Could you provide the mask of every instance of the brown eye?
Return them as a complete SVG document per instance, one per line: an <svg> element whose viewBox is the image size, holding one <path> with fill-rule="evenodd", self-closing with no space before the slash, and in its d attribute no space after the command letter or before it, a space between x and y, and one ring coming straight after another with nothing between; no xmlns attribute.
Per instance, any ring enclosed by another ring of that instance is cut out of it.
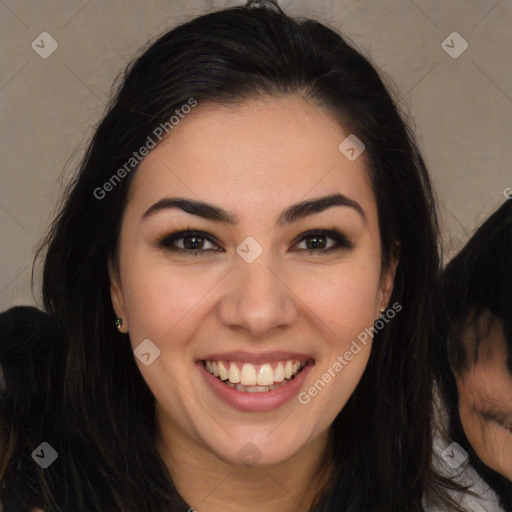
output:
<svg viewBox="0 0 512 512"><path fill-rule="evenodd" d="M179 231L166 236L158 242L158 245L163 248L173 251L184 253L189 253L195 251L199 253L210 252L213 250L218 251L218 249L205 249L204 247L205 243L209 243L215 246L218 246L211 237L200 231L187 230L185 231ZM175 242L180 242L183 247L176 247Z"/></svg>
<svg viewBox="0 0 512 512"><path fill-rule="evenodd" d="M222 251L213 237L201 231L188 229L168 234L158 240L158 246L166 250L178 253L185 254L196 255ZM336 230L322 230L318 229L303 233L295 244L296 245L305 241L307 246L305 249L298 249L298 251L309 251L310 254L316 254L320 255L338 250L347 249L351 249L355 246L345 235ZM328 239L335 242L326 248ZM205 248L205 244L212 244L214 248ZM178 241L181 247L177 246Z"/></svg>
<svg viewBox="0 0 512 512"><path fill-rule="evenodd" d="M299 243L306 241L306 248L300 250L307 250L312 253L316 252L321 254L342 249L352 249L354 245L345 235L336 230L312 230L303 234L299 240ZM335 242L330 247L326 248L326 239L332 239ZM307 243L308 239L313 243Z"/></svg>

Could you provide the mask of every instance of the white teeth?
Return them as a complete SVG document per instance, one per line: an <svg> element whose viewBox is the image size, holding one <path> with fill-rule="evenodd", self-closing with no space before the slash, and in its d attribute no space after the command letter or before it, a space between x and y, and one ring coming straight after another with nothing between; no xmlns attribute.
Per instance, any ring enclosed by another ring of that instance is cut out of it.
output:
<svg viewBox="0 0 512 512"><path fill-rule="evenodd" d="M290 379L293 372L293 368L292 363L291 361L287 361L286 364L284 371L286 380L287 379Z"/></svg>
<svg viewBox="0 0 512 512"><path fill-rule="evenodd" d="M268 386L274 384L274 373L272 367L268 364L263 364L260 369L257 375L257 382L258 386Z"/></svg>
<svg viewBox="0 0 512 512"><path fill-rule="evenodd" d="M235 384L240 382L241 376L240 378L240 373L237 365L233 364L230 364L230 367L228 373L229 382Z"/></svg>
<svg viewBox="0 0 512 512"><path fill-rule="evenodd" d="M240 363L206 360L204 363L207 370L214 375L227 384L236 389L236 385L239 385L243 391L252 392L259 392L271 390L283 384L294 376L306 365L306 361L301 362L290 360L278 363L274 370L269 362L257 367L249 363L244 363L240 371Z"/></svg>
<svg viewBox="0 0 512 512"><path fill-rule="evenodd" d="M221 380L227 380L228 378L228 373L222 361L218 361L219 376Z"/></svg>
<svg viewBox="0 0 512 512"><path fill-rule="evenodd" d="M279 383L283 381L285 377L284 372L284 368L281 362L279 362L274 372L274 381L277 383Z"/></svg>
<svg viewBox="0 0 512 512"><path fill-rule="evenodd" d="M241 373L241 378L240 383L244 386L251 386L257 384L257 378L256 371L255 367L251 364L245 363L242 368Z"/></svg>

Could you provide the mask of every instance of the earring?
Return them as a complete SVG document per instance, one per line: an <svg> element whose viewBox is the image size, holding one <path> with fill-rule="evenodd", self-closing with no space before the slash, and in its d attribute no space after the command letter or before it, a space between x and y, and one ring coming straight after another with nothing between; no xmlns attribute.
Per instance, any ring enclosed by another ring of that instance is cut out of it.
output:
<svg viewBox="0 0 512 512"><path fill-rule="evenodd" d="M385 304L383 304L381 308L379 310L380 313L384 313L385 311Z"/></svg>
<svg viewBox="0 0 512 512"><path fill-rule="evenodd" d="M119 317L117 317L115 321L115 325L118 330L120 330L122 326L123 323L121 318Z"/></svg>

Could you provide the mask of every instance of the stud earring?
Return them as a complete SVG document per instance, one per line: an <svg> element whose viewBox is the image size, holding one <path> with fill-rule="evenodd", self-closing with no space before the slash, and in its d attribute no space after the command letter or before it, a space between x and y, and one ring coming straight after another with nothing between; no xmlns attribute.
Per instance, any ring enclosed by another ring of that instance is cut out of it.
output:
<svg viewBox="0 0 512 512"><path fill-rule="evenodd" d="M383 304L381 308L379 310L380 313L384 313L385 311L385 304Z"/></svg>
<svg viewBox="0 0 512 512"><path fill-rule="evenodd" d="M123 323L121 318L119 317L117 317L115 321L115 325L118 330L120 330L122 326Z"/></svg>

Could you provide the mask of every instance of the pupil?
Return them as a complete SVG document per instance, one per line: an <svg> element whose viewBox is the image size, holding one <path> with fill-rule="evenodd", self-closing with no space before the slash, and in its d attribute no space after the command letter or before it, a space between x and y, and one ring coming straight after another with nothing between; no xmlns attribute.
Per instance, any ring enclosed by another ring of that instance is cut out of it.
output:
<svg viewBox="0 0 512 512"><path fill-rule="evenodd" d="M189 235L184 238L185 243L184 244L186 249L197 249L197 246L190 246L191 244L186 242L190 240L190 239L197 240L201 240L201 237L196 236L192 235Z"/></svg>
<svg viewBox="0 0 512 512"><path fill-rule="evenodd" d="M323 245L322 242L318 242L318 240L321 240L325 237L321 236L312 236L307 239L310 240L316 241L315 240L317 241L312 243L313 247L309 247L312 245L308 243L308 247L311 248L317 248L322 245Z"/></svg>

